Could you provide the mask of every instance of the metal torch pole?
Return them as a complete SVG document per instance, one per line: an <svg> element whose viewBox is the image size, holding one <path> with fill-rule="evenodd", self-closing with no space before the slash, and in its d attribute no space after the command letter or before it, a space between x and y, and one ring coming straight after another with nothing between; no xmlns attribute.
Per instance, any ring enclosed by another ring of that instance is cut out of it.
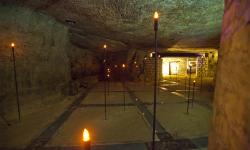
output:
<svg viewBox="0 0 250 150"><path fill-rule="evenodd" d="M155 136L156 120L156 106L157 92L156 94L157 90L157 68L158 70L157 65L157 60L158 56L157 51L157 39L158 23L158 18L155 18L154 20L154 24L155 40L155 44L154 55L155 53L154 57L155 55L154 61L155 69L154 76L155 74L154 81L154 101L153 116L153 129L152 133L153 131L152 136L153 134L152 140L153 138L152 146L152 150L155 150Z"/></svg>
<svg viewBox="0 0 250 150"><path fill-rule="evenodd" d="M17 80L16 65L15 55L15 51L14 47L12 47L12 51L13 61L14 75L15 84L16 96L18 111L18 118L20 122L21 117L20 112L20 108L19 95L18 84Z"/></svg>
<svg viewBox="0 0 250 150"><path fill-rule="evenodd" d="M203 61L204 61L202 57L201 66L201 70L200 83L200 93L202 91L203 81Z"/></svg>
<svg viewBox="0 0 250 150"><path fill-rule="evenodd" d="M106 109L107 105L107 101L106 103L107 99L106 101L107 98L106 90L107 91L106 87L107 89L106 84L106 60L107 62L106 57L106 49L105 47L104 56L104 98L105 112L105 120L107 120L107 107Z"/></svg>
<svg viewBox="0 0 250 150"><path fill-rule="evenodd" d="M187 97L187 75L185 75L185 97Z"/></svg>
<svg viewBox="0 0 250 150"><path fill-rule="evenodd" d="M190 66L189 77L189 84L188 93L188 97L187 110L187 114L189 114L189 110L190 96L190 92L191 88L190 90L191 82L191 72L192 66Z"/></svg>
<svg viewBox="0 0 250 150"><path fill-rule="evenodd" d="M195 96L195 81L193 81L193 89L192 102L192 107L193 107Z"/></svg>
<svg viewBox="0 0 250 150"><path fill-rule="evenodd" d="M125 68L123 68L123 96L124 108L124 112L125 110L125 104L126 106L125 97Z"/></svg>

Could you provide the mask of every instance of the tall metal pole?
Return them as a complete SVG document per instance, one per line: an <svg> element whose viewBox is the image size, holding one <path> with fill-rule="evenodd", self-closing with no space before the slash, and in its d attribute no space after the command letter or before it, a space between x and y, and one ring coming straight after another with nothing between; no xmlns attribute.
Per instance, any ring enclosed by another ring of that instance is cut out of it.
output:
<svg viewBox="0 0 250 150"><path fill-rule="evenodd" d="M124 110L125 112L125 107L126 103L125 98L125 65L122 66L123 70L123 100L124 106Z"/></svg>
<svg viewBox="0 0 250 150"><path fill-rule="evenodd" d="M160 90L160 69L159 69L157 79L158 84L157 85L157 95L159 98ZM158 55L157 60L156 64L157 62L157 67L158 67L158 63L160 60L159 61L160 55L156 54ZM157 69L158 69L158 68L157 68Z"/></svg>
<svg viewBox="0 0 250 150"><path fill-rule="evenodd" d="M191 72L192 66L191 65L189 66L190 68L189 74L190 72L189 77L189 84L188 97L187 111L187 114L189 114L189 110L190 96L190 92L191 88L190 90L191 82Z"/></svg>
<svg viewBox="0 0 250 150"><path fill-rule="evenodd" d="M17 102L18 114L18 118L20 122L21 117L20 113L20 109L19 94L18 85L17 78L16 67L15 52L15 48L14 50L15 44L13 43L11 44L12 48L12 52L13 60L14 76L15 83L16 97Z"/></svg>
<svg viewBox="0 0 250 150"><path fill-rule="evenodd" d="M185 97L187 97L187 75L185 75Z"/></svg>
<svg viewBox="0 0 250 150"><path fill-rule="evenodd" d="M202 57L201 60L202 58L201 63L201 76L200 76L201 78L200 81L201 79L200 84L200 93L202 91L203 81L203 63L204 59L202 55Z"/></svg>
<svg viewBox="0 0 250 150"><path fill-rule="evenodd" d="M105 120L107 120L107 107L106 109L107 105L107 99L106 101L107 97L106 92L107 91L106 87L107 89L106 84L106 60L107 62L106 57L106 50L107 46L105 43L104 48L104 98L105 112Z"/></svg>
<svg viewBox="0 0 250 150"><path fill-rule="evenodd" d="M107 82L107 93L109 97L110 89L110 79L108 75Z"/></svg>
<svg viewBox="0 0 250 150"><path fill-rule="evenodd" d="M146 63L147 57L145 56L143 60L143 66L144 80L144 84L145 86L146 78L146 71L145 66L146 68Z"/></svg>
<svg viewBox="0 0 250 150"><path fill-rule="evenodd" d="M155 128L156 124L155 126L156 122L156 106L157 92L156 94L157 90L157 69L158 71L157 66L157 60L158 56L157 51L157 39L158 23L158 19L159 17L157 12L155 12L154 17L154 24L155 40L155 48L154 52L155 56L154 54L155 58L154 60L155 62L155 70L154 85L154 101L153 116L153 126L152 141L153 139L152 146L152 150L155 150Z"/></svg>
<svg viewBox="0 0 250 150"><path fill-rule="evenodd" d="M196 81L194 79L193 84L193 90L192 103L192 107L193 107L195 96L195 85Z"/></svg>

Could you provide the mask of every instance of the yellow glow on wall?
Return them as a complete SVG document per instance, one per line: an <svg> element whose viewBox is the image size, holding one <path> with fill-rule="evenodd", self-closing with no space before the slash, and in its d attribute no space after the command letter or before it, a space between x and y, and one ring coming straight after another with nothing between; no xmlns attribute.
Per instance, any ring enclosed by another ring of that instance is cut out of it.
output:
<svg viewBox="0 0 250 150"><path fill-rule="evenodd" d="M171 72L171 74L178 74L179 66L178 62L170 62Z"/></svg>
<svg viewBox="0 0 250 150"><path fill-rule="evenodd" d="M162 76L165 77L169 75L169 62L166 58L162 58Z"/></svg>
<svg viewBox="0 0 250 150"><path fill-rule="evenodd" d="M172 75L179 74L179 70L180 66L179 65L179 61L177 59L163 58L162 59L162 75L163 77L167 77L168 75Z"/></svg>

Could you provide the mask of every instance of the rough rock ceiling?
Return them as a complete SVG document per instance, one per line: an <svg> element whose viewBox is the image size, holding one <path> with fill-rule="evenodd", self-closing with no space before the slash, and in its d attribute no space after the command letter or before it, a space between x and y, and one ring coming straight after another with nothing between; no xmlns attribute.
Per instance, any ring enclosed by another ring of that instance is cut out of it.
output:
<svg viewBox="0 0 250 150"><path fill-rule="evenodd" d="M160 15L159 40L159 46L164 49L168 47L206 47L217 48L219 44L219 41L222 18L224 7L223 0L0 0L2 4L26 6L45 13L55 17L56 19L70 26L71 40L73 43L84 48L96 50L101 50L103 43L107 43L109 46L109 50L127 50L133 48L145 50L150 50L153 46L153 24L152 15L155 10L159 11ZM69 23L66 23L66 20L73 21Z"/></svg>

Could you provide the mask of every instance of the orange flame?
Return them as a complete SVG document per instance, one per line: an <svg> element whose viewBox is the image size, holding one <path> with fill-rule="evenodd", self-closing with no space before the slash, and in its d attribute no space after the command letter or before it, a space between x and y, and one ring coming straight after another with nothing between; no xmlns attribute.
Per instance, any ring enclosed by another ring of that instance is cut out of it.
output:
<svg viewBox="0 0 250 150"><path fill-rule="evenodd" d="M158 12L155 12L154 15L154 19L158 19L159 17L159 16Z"/></svg>
<svg viewBox="0 0 250 150"><path fill-rule="evenodd" d="M106 49L107 47L107 45L105 43L103 47Z"/></svg>
<svg viewBox="0 0 250 150"><path fill-rule="evenodd" d="M122 64L122 67L125 68L127 66L124 64Z"/></svg>
<svg viewBox="0 0 250 150"><path fill-rule="evenodd" d="M15 47L15 44L13 43L11 43L11 47Z"/></svg>
<svg viewBox="0 0 250 150"><path fill-rule="evenodd" d="M88 130L85 128L83 132L83 141L86 142L90 141L90 138Z"/></svg>

